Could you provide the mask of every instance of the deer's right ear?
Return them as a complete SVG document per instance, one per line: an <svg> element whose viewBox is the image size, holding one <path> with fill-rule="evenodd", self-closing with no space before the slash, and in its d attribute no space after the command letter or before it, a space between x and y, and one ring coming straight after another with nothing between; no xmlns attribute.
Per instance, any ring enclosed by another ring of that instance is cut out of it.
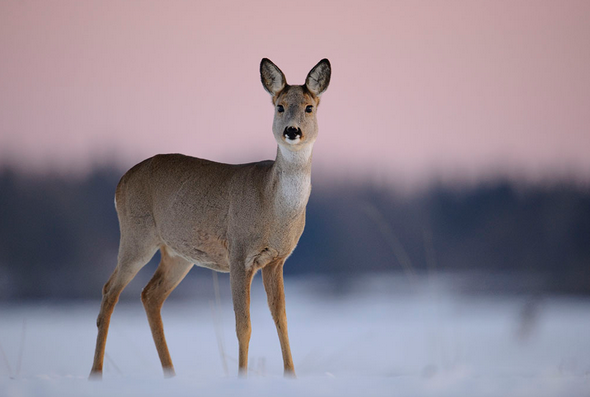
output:
<svg viewBox="0 0 590 397"><path fill-rule="evenodd" d="M286 83L286 79L283 73L273 62L266 58L261 60L260 68L261 80L264 87L270 94L274 96L280 92L285 87Z"/></svg>

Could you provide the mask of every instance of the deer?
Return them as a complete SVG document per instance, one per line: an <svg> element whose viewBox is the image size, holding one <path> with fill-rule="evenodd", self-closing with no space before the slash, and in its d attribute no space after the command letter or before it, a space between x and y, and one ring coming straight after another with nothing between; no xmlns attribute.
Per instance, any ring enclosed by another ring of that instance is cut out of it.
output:
<svg viewBox="0 0 590 397"><path fill-rule="evenodd" d="M250 310L250 293L253 277L260 269L269 308L277 330L284 366L284 377L295 377L295 371L288 337L283 274L284 264L295 248L304 230L307 204L311 193L311 172L312 150L318 134L317 111L322 93L328 88L332 68L328 59L323 59L310 70L303 85L289 85L282 71L270 59L264 58L260 64L260 74L263 87L271 95L274 112L272 129L277 148L276 159L244 164L226 164L179 154L159 154L140 162L124 174L117 186L115 194L115 206L119 220L120 240L116 267L103 288L101 305L97 320L98 334L90 379L101 379L107 337L111 316L123 289L160 249L161 260L153 276L142 291L141 298L165 377L175 376L175 371L165 338L161 310L165 301L194 265L229 274L239 351L238 376L247 376L248 349L251 333Z"/></svg>

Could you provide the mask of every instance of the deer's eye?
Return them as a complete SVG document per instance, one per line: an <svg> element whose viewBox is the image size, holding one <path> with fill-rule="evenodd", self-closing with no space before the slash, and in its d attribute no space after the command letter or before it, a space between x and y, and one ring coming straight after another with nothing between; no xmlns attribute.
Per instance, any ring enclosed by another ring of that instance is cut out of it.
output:
<svg viewBox="0 0 590 397"><path fill-rule="evenodd" d="M278 105L277 107L277 111L280 113L284 112L284 107L282 105Z"/></svg>
<svg viewBox="0 0 590 397"><path fill-rule="evenodd" d="M308 113L311 113L313 109L313 106L312 105L308 105L305 110L307 114Z"/></svg>

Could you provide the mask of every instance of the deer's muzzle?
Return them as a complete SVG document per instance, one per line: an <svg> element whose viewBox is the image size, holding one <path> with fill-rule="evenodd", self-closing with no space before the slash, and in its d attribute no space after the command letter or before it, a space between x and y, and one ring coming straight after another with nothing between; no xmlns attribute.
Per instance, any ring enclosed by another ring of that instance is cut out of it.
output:
<svg viewBox="0 0 590 397"><path fill-rule="evenodd" d="M286 138L290 140L294 140L298 138L301 138L302 134L301 129L297 127L286 127L283 134Z"/></svg>

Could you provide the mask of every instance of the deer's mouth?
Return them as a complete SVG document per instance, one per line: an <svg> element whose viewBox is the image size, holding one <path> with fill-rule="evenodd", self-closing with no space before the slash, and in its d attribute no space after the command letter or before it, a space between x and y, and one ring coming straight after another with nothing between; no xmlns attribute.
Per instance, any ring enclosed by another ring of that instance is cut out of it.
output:
<svg viewBox="0 0 590 397"><path fill-rule="evenodd" d="M302 138L302 132L300 128L296 127L286 127L283 133L283 137L284 137L286 142L290 144L295 144L299 142Z"/></svg>

